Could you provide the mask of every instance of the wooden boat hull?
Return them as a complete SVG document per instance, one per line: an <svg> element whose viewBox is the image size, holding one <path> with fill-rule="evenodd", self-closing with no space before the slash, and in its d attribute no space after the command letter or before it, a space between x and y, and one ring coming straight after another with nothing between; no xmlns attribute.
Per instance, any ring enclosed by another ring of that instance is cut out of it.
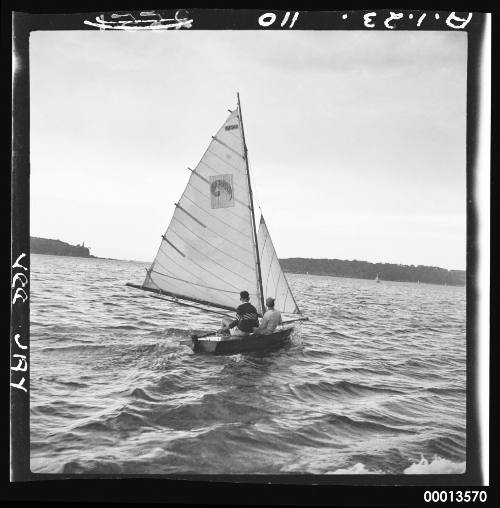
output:
<svg viewBox="0 0 500 508"><path fill-rule="evenodd" d="M273 350L280 347L289 341L294 327L289 327L269 335L253 335L241 337L235 336L222 337L216 336L205 337L197 339L193 339L193 348L194 352L208 353L218 355L228 355L242 353L264 351Z"/></svg>

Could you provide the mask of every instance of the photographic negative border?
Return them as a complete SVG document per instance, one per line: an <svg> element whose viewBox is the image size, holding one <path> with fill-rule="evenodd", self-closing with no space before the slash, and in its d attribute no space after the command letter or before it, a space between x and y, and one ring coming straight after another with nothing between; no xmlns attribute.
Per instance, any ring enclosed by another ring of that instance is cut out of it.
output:
<svg viewBox="0 0 500 508"><path fill-rule="evenodd" d="M196 485L210 485L213 492L224 486L238 499L237 483L272 484L275 490L287 485L290 495L289 502L299 502L298 494L292 494L294 485L322 487L343 485L350 496L342 498L343 504L352 506L361 489L353 486L379 486L385 490L394 485L412 486L410 490L423 492L422 486L480 486L488 483L484 465L486 452L480 445L479 397L476 391L478 376L487 366L479 364L478 298L489 299L478 285L478 258L480 251L478 236L478 222L486 210L480 210L477 193L477 172L490 170L478 167L482 93L481 66L483 53L490 50L484 44L488 15L480 12L465 12L379 9L354 11L328 11L245 9L159 9L157 23L148 27L132 20L140 20L140 10L103 12L45 13L29 9L30 13L12 12L13 41L12 100L11 242L10 415L10 450L11 482L38 482L41 489L48 479L49 489L55 480L67 479L90 480L131 478L131 483L115 482L116 494L124 500L132 499L129 489L135 490L134 484L160 478L168 480L159 490L168 489L171 493L174 484L188 491ZM465 474L409 475L216 475L40 474L30 472L29 397L29 273L30 267L29 244L30 103L29 90L29 35L36 30L118 30L156 29L221 30L354 30L466 31L468 38L467 61L467 282L466 292L467 394L466 469ZM370 494L369 502L390 506L386 492L382 497ZM481 340L489 341L489 329L482 327ZM310 493L302 500L311 504ZM182 497L183 502L189 502L190 497Z"/></svg>

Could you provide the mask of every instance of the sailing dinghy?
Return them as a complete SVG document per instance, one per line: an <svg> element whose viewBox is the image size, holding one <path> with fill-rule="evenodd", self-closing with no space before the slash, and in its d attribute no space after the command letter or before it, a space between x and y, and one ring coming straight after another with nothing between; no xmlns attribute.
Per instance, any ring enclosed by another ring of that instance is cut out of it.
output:
<svg viewBox="0 0 500 508"><path fill-rule="evenodd" d="M260 316L265 312L264 299L269 296L275 299L275 308L286 314L301 314L280 264L263 216L256 230L254 206L239 95L238 102L212 140L197 166L191 170L187 185L175 208L171 221L162 239L158 252L141 285L126 283L131 287L159 294L161 298L178 304L228 316L217 310L234 311L238 304L240 291L247 290ZM287 342L293 330L293 326L282 326L270 335L226 336L213 333L191 337L193 351L219 354L231 354L275 348ZM303 317L283 322L286 323L307 320Z"/></svg>

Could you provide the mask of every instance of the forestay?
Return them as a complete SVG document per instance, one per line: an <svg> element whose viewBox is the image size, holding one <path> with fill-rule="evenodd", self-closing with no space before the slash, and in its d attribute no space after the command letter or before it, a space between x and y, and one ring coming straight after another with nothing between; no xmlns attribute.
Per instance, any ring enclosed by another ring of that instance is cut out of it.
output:
<svg viewBox="0 0 500 508"><path fill-rule="evenodd" d="M217 307L233 309L238 305L240 291L247 290L254 305L262 313L261 299L259 293L257 260L251 212L251 201L241 120L237 109L232 111L223 125L213 138L201 160L191 174L187 185L179 201L167 230L163 236L157 255L148 272L142 288L165 292L186 299L205 302Z"/></svg>
<svg viewBox="0 0 500 508"><path fill-rule="evenodd" d="M271 297L275 298L275 308L286 313L301 313L296 303L287 281L286 277L282 269L265 222L263 216L261 216L258 233L258 238L259 254L261 266L262 284L265 297Z"/></svg>

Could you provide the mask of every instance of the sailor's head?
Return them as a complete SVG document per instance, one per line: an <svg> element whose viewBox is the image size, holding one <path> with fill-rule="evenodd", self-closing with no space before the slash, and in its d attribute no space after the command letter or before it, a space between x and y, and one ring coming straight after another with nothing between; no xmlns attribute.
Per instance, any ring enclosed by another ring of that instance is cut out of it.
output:
<svg viewBox="0 0 500 508"><path fill-rule="evenodd" d="M274 298L268 297L266 300L266 306L271 309L273 309L275 304L275 302Z"/></svg>
<svg viewBox="0 0 500 508"><path fill-rule="evenodd" d="M248 291L241 291L240 294L240 300L246 302L247 302L251 299L250 298Z"/></svg>

